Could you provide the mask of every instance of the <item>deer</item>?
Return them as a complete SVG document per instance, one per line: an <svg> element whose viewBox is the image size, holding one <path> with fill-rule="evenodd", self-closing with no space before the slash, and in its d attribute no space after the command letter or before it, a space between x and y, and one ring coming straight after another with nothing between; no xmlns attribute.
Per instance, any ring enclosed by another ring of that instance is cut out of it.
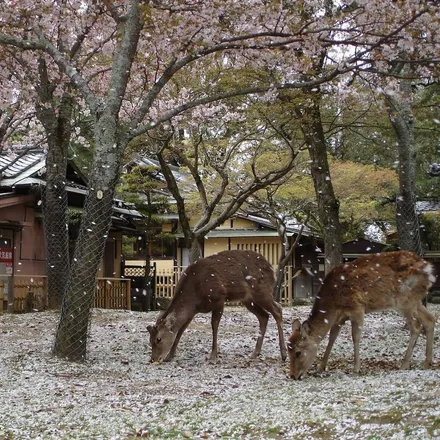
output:
<svg viewBox="0 0 440 440"><path fill-rule="evenodd" d="M436 278L433 273L433 266L415 253L407 251L396 251L363 256L351 262L337 266L326 276L315 299L309 317L302 323L296 318L292 323L292 331L287 343L290 367L290 377L297 380L305 375L316 359L320 343L329 332L328 344L318 369L318 373L324 372L334 343L337 338L344 323L350 320L354 350L354 374L360 373L360 358L359 347L365 314L387 310L396 310L404 317L410 332L409 342L400 369L409 369L415 344L422 329L426 336L426 353L425 368L432 367L433 343L435 318L426 308L422 301Z"/></svg>
<svg viewBox="0 0 440 440"><path fill-rule="evenodd" d="M212 350L209 358L210 362L216 362L218 357L217 337L219 324L224 311L225 303L239 301L252 313L256 316L259 322L259 333L254 351L250 358L255 358L260 355L270 313L275 319L278 331L280 352L283 362L287 357L287 351L283 331L283 324L282 307L274 300L273 291L275 281L272 265L259 253L248 250L226 250L199 260L187 267L176 285L173 298L167 309L157 317L156 323L147 327L150 337L150 343L152 351L151 362L158 362L169 361L175 356L176 349L182 335L196 314L211 312L212 340Z"/></svg>

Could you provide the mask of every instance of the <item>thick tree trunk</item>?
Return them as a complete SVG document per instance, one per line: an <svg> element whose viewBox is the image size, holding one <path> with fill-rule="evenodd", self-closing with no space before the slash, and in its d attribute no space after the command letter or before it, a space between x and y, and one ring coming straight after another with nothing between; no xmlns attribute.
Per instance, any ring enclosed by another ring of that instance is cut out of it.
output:
<svg viewBox="0 0 440 440"><path fill-rule="evenodd" d="M190 264L197 262L199 259L203 258L203 249L204 237L200 237L193 234L193 238L191 242L191 246L189 252L189 260Z"/></svg>
<svg viewBox="0 0 440 440"><path fill-rule="evenodd" d="M96 285L96 278L111 224L111 217L113 209L113 200L116 183L118 177L124 145L119 145L116 130L117 123L114 118L102 116L96 124L95 137L95 153L93 166L89 182L89 190L84 207L80 230L71 267L71 272L68 286L63 301L60 320L55 340L54 355L76 361L85 360L86 354L90 310L93 304Z"/></svg>
<svg viewBox="0 0 440 440"><path fill-rule="evenodd" d="M396 134L399 160L398 174L399 180L399 194L397 198L396 222L399 248L409 250L421 254L422 252L419 224L416 208L415 181L415 172L416 154L414 144L414 120L412 108L412 93L410 80L402 79L400 83L400 98L393 95L386 96L386 100L388 108L390 120Z"/></svg>
<svg viewBox="0 0 440 440"><path fill-rule="evenodd" d="M49 309L59 309L61 304L68 278L70 266L69 253L68 228L68 202L66 188L66 156L62 149L58 144L53 146L49 145L46 161L46 187L43 191L43 203L44 225L46 248Z"/></svg>
<svg viewBox="0 0 440 440"><path fill-rule="evenodd" d="M105 99L97 105L92 99L94 118L94 139L95 149L91 175L78 238L75 249L68 286L63 300L60 320L55 340L54 355L76 361L85 360L86 354L90 310L93 304L96 285L96 277L109 232L113 207L113 198L121 166L122 156L128 141L129 133L126 138L119 122L119 114L137 47L142 27L142 17L138 0L130 3L129 9L120 23L120 43L117 48L113 59L111 79Z"/></svg>
<svg viewBox="0 0 440 440"><path fill-rule="evenodd" d="M319 219L323 229L324 239L325 265L325 272L326 274L337 265L342 263L343 259L341 229L339 218L339 203L335 196L330 175L329 163L328 162L326 141L322 123L319 105L319 97L315 96L309 106L304 109L301 115L301 125L304 136L309 148L311 163L311 172L314 184L318 208Z"/></svg>
<svg viewBox="0 0 440 440"><path fill-rule="evenodd" d="M68 210L68 202L66 188L67 153L71 135L71 123L73 103L69 92L65 93L58 105L52 94L54 90L49 81L44 59L39 59L40 84L38 90L39 101L36 106L37 116L44 127L47 137L48 150L46 160L46 186L42 192L45 240L46 246L46 262L48 285L48 303L50 309L59 309L62 301L69 274L69 265Z"/></svg>

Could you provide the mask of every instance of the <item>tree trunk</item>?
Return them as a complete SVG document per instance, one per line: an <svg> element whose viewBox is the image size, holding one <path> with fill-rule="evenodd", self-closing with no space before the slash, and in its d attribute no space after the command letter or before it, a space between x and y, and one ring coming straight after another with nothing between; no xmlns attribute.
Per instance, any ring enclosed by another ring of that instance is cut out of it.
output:
<svg viewBox="0 0 440 440"><path fill-rule="evenodd" d="M301 114L301 127L306 141L308 145L311 161L311 172L313 180L318 207L318 211L319 219L323 229L324 239L325 265L325 272L326 274L333 268L343 262L341 230L339 218L339 203L335 196L330 175L330 171L327 156L327 149L325 136L322 124L320 109L319 104L320 97L317 95L312 98L309 106L304 109Z"/></svg>
<svg viewBox="0 0 440 440"><path fill-rule="evenodd" d="M67 153L71 135L71 124L73 101L69 91L66 92L57 105L53 95L54 89L48 78L47 68L44 58L39 59L39 73L40 81L37 89L39 100L36 105L36 113L45 130L47 137L48 150L46 158L46 186L42 192L42 203L44 218L44 228L46 248L46 262L48 285L48 296L49 308L54 309L60 308L69 274L68 202L66 188Z"/></svg>
<svg viewBox="0 0 440 440"><path fill-rule="evenodd" d="M396 219L398 242L400 248L422 254L422 250L418 217L416 210L415 179L415 170L416 154L414 146L414 120L412 108L412 93L410 80L402 79L400 82L400 92L399 97L392 95L386 95L386 99L390 120L397 137L397 143L399 163L398 169L399 185L399 193L396 203Z"/></svg>
<svg viewBox="0 0 440 440"><path fill-rule="evenodd" d="M199 259L203 258L203 250L204 236L201 237L193 234L193 238L191 242L191 246L189 250L189 260L190 264L197 262Z"/></svg>
<svg viewBox="0 0 440 440"><path fill-rule="evenodd" d="M60 320L55 339L54 355L76 361L85 360L86 354L90 310L93 304L96 285L96 278L110 228L113 208L113 198L120 171L123 153L129 139L129 133L123 129L119 123L119 114L137 47L142 27L141 13L138 1L133 1L120 24L120 41L113 58L111 78L106 98L98 106L92 99L94 120L94 142L95 148L92 169L78 238L75 248L67 290L63 300Z"/></svg>
<svg viewBox="0 0 440 440"><path fill-rule="evenodd" d="M121 145L118 141L116 130L117 122L115 118L110 116L102 116L96 124L95 135L95 155L89 182L89 191L86 198L79 235L75 249L69 282L62 304L61 317L57 331L54 349L54 354L60 357L75 361L85 360L86 354L90 310L93 304L96 285L96 277L103 254L111 223L114 192L125 145Z"/></svg>
<svg viewBox="0 0 440 440"><path fill-rule="evenodd" d="M69 256L68 219L68 202L66 188L66 170L67 166L66 155L60 145L50 145L50 142L46 160L46 186L43 192L43 203L44 225L46 248L46 262L48 286L48 294L49 308L54 309L59 309L61 305L69 274L70 263Z"/></svg>

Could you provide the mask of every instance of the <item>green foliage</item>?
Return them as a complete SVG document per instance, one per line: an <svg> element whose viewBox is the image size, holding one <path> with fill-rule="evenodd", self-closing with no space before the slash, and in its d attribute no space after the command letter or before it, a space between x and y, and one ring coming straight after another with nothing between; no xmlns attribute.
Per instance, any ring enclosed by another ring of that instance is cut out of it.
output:
<svg viewBox="0 0 440 440"><path fill-rule="evenodd" d="M390 124L388 113L381 100L377 96L372 94L369 86L357 84L351 95L344 101L343 106L337 100L325 101L325 109L322 113L327 131L331 155L341 161L348 161L388 168L396 168L398 156L396 145L396 136ZM420 85L414 89L414 103L413 107L416 159L416 191L419 199L429 197L440 197L440 186L437 178L430 177L427 173L430 163L440 162L440 126L438 114L438 107L440 103L440 87L437 83L428 87Z"/></svg>
<svg viewBox="0 0 440 440"><path fill-rule="evenodd" d="M332 182L336 196L340 203L340 214L341 224L343 228L344 240L362 237L366 226L376 221L394 221L395 214L393 201L398 188L397 176L394 170L351 162L343 162L335 160L330 160L330 167ZM315 192L312 177L306 173L293 175L286 184L277 191L277 198L290 200L291 206L295 205L302 210L306 208L311 210L313 214L311 222L311 226L319 231L321 226L312 220L317 217L315 199ZM294 216L300 218L297 211Z"/></svg>
<svg viewBox="0 0 440 440"><path fill-rule="evenodd" d="M142 255L162 255L165 253L164 248L175 239L174 235L162 232L163 215L168 213L170 207L168 198L164 192L166 186L160 177L159 170L152 166L141 166L133 166L127 173L122 176L122 182L119 188L119 192L127 202L133 203L138 211L144 215L143 229L142 234L138 237L125 237L123 241L123 255L132 255L135 250L140 251ZM141 240L140 247L136 242Z"/></svg>
<svg viewBox="0 0 440 440"><path fill-rule="evenodd" d="M427 250L440 250L440 213L438 212L428 213L420 216L421 234L422 243Z"/></svg>

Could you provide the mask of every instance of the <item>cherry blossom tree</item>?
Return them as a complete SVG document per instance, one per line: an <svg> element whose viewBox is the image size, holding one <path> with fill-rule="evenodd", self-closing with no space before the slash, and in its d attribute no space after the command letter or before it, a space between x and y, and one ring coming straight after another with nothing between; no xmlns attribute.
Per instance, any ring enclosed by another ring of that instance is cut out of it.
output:
<svg viewBox="0 0 440 440"><path fill-rule="evenodd" d="M20 79L19 74L13 67L10 62L6 62L4 54L0 53L0 81L2 85L0 89L0 151L9 150L10 141L14 138L22 139L26 145L26 132L31 129L32 122L35 117L35 110L26 103L19 100Z"/></svg>
<svg viewBox="0 0 440 440"><path fill-rule="evenodd" d="M179 139L174 136L165 139L157 155L169 189L177 203L177 208L187 248L190 249L189 258L191 264L203 256L203 245L206 235L232 217L248 199L260 190L283 180L293 168L298 151L295 145L290 139L274 126L260 118L252 128L249 123L242 125L239 131L228 128L228 124L218 123L216 127L212 126L197 129L193 125L188 138ZM170 168L170 156L188 171L188 182L178 182ZM196 225L190 225L189 218L198 218ZM190 187L195 197L188 196Z"/></svg>
<svg viewBox="0 0 440 440"><path fill-rule="evenodd" d="M318 8L315 0L284 2L249 1L158 1L141 2L136 0L88 2L77 0L40 1L8 0L0 4L0 46L16 48L35 67L42 55L53 73L52 81L58 81L57 98L61 99L68 87L75 91L78 104L90 113L93 126L94 157L89 178L89 189L62 309L54 350L56 355L77 360L85 358L89 313L93 299L96 275L110 225L114 190L118 180L124 151L130 142L171 119L178 122L180 115L198 107L213 105L220 100L244 94L262 94L288 88L312 89L339 76L368 67L371 63L371 53L377 54L392 40L408 40L415 27L427 29L434 36L438 19L429 2L379 0L342 3L331 16ZM221 72L233 69L243 72L250 66L248 78L241 74L239 82L224 82L221 73L217 78L208 77L199 69L203 62L218 63ZM334 48L334 59L318 72L313 69L313 59L329 48ZM200 80L197 88L184 80L197 72ZM423 39L423 50L428 51L438 39ZM259 67L270 73L260 78L253 74Z"/></svg>

